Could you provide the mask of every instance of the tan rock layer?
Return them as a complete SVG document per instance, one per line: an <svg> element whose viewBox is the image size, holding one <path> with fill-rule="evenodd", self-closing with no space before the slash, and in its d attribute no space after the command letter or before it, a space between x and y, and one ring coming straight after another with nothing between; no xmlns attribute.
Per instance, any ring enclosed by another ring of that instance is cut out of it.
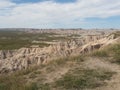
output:
<svg viewBox="0 0 120 90"><path fill-rule="evenodd" d="M29 67L30 66L35 65L39 65L44 64L50 61L51 60L61 57L65 57L67 56L81 54L93 51L94 49L98 49L103 46L106 45L110 44L116 41L119 38L115 39L114 36L115 35L112 35L108 37L100 36L87 36L83 38L79 39L75 39L65 42L59 42L58 44L49 46L50 47L38 48L22 48L18 50L1 50L0 53L0 73L8 72L13 71L19 70L21 69L25 69Z"/></svg>

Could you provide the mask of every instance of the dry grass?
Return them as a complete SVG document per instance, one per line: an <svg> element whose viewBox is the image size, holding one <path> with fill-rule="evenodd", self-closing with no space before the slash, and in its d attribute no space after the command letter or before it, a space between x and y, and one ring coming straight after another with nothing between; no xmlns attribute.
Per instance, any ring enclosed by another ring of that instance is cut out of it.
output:
<svg viewBox="0 0 120 90"><path fill-rule="evenodd" d="M109 80L112 76L114 73L112 72L101 70L86 69L82 69L78 68L79 69L76 69L72 71L71 71L66 74L60 79L55 82L55 87L59 88L57 87L61 88L61 90L63 89L68 90L79 90L83 89L83 90L88 88L91 89L89 88L94 88L107 84L103 81L105 80Z"/></svg>
<svg viewBox="0 0 120 90"><path fill-rule="evenodd" d="M111 45L106 48L104 48L100 50L94 51L95 52L91 53L91 56L100 57L109 57L107 58L111 57L111 60L109 61L120 64L120 44L113 44L115 45Z"/></svg>
<svg viewBox="0 0 120 90"><path fill-rule="evenodd" d="M47 84L42 83L44 82L44 79L42 79L47 77L43 76L44 75L48 74L52 72L57 72L55 71L59 68L64 68L62 67L66 66L67 62L72 62L70 61L75 62L73 61L78 62L80 62L84 60L84 58L80 56L71 56L73 57L63 58L59 58L61 59L54 60L49 63L48 64L34 67L26 68L28 69L24 70L17 71L11 74L7 75L8 74L4 75L1 75L0 78L0 90L38 90L38 87L41 90L49 90L49 85ZM36 80L34 79L39 79L39 81L35 81ZM43 73L42 70L45 70ZM33 83L34 81L37 83ZM27 82L30 81L29 83ZM40 83L39 85L38 82Z"/></svg>

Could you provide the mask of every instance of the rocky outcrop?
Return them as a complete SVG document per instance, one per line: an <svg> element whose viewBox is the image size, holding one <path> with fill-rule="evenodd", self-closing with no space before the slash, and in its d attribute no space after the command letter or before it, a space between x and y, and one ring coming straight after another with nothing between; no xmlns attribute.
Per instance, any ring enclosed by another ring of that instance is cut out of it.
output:
<svg viewBox="0 0 120 90"><path fill-rule="evenodd" d="M0 60L3 59L8 58L9 56L9 58L13 56L14 51L10 50L1 50L0 53Z"/></svg>
<svg viewBox="0 0 120 90"><path fill-rule="evenodd" d="M72 55L82 54L93 51L93 50L98 49L117 40L119 39L117 37L117 39L112 35L111 35L108 37L101 36L97 35L98 36L92 35L88 35L84 37L83 37L80 39L74 39L64 42L58 42L58 44L49 46L49 47L40 48L36 47L26 48L22 48L18 50L1 50L0 53L0 73L8 72L13 71L19 70L21 69L25 69L29 67L29 66L36 65L46 64L48 62L54 59L56 59L60 57L66 57Z"/></svg>
<svg viewBox="0 0 120 90"><path fill-rule="evenodd" d="M107 46L111 44L114 44L120 42L120 37L116 38L115 37L113 33L112 35L108 36L104 37L106 38L102 38L98 40L97 40L94 42L90 42L82 46L82 49L81 47L80 53L85 53L90 52L96 49L99 49L103 47Z"/></svg>

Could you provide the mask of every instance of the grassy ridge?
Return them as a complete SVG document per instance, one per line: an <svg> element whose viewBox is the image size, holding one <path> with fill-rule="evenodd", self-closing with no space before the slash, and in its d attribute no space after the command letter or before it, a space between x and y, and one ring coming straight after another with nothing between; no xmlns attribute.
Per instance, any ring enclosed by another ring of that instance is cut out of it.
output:
<svg viewBox="0 0 120 90"><path fill-rule="evenodd" d="M116 45L111 45L106 48L99 50L93 52L92 55L92 56L101 57L109 57L113 58L109 61L114 62L120 64L120 44L114 44Z"/></svg>

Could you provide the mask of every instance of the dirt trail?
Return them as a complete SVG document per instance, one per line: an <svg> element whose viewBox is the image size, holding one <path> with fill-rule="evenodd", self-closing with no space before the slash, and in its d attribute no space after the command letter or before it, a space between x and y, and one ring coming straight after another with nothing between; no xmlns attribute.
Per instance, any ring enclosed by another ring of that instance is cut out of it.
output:
<svg viewBox="0 0 120 90"><path fill-rule="evenodd" d="M65 65L56 67L55 69L55 66L53 70L48 72L48 70L47 72L45 68L44 71L42 74L43 78L45 78L44 83L51 83L57 80L63 76L65 74L72 68L70 67L74 67L76 64L72 62L68 61Z"/></svg>
<svg viewBox="0 0 120 90"><path fill-rule="evenodd" d="M96 69L101 70L99 69L116 72L111 79L112 80L106 80L105 82L107 83L106 86L99 87L94 89L84 89L87 90L120 90L120 65L114 64L116 63L109 63L111 62L107 61L107 58L87 57L89 58L86 58L84 62L81 62L76 64L76 61L75 63L73 62L68 61L67 63L62 66L58 66L51 71L46 71L51 69L47 67L46 67L43 69L41 74L35 79L34 80L44 79L42 83L50 83L50 84L54 82L60 78L68 72L68 71L77 67L80 68L85 67L83 68Z"/></svg>
<svg viewBox="0 0 120 90"><path fill-rule="evenodd" d="M44 82L49 83L54 82L54 80L56 80L62 77L62 75L63 75L68 72L69 68L61 68L55 72L52 72L46 75L46 81Z"/></svg>

